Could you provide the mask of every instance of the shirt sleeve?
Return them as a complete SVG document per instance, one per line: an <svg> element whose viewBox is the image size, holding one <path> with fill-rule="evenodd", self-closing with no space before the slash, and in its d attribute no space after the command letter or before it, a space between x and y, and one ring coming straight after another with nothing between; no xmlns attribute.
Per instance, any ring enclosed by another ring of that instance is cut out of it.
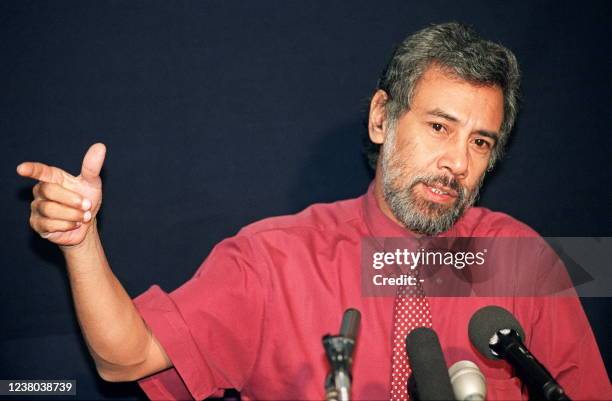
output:
<svg viewBox="0 0 612 401"><path fill-rule="evenodd" d="M241 389L249 377L257 356L264 323L265 285L265 270L256 262L247 237L235 237L219 243L200 267L193 278L171 293L166 293L157 286L152 287L134 300L137 309L172 361L174 367L139 381L140 386L152 400L161 399L166 400L203 399L227 388Z"/></svg>

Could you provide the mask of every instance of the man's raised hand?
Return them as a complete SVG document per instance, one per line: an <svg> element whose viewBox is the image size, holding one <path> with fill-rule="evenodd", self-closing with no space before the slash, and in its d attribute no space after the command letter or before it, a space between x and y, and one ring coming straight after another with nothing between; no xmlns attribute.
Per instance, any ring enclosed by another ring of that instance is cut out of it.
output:
<svg viewBox="0 0 612 401"><path fill-rule="evenodd" d="M17 168L17 174L40 181L33 188L34 199L31 205L30 225L38 234L52 242L64 246L77 245L81 243L89 230L95 223L96 216L101 207L102 197L102 184L100 176L100 171L103 165L106 151L104 144L96 143L89 148L84 158L80 175L75 177L61 169L36 162L23 162Z"/></svg>

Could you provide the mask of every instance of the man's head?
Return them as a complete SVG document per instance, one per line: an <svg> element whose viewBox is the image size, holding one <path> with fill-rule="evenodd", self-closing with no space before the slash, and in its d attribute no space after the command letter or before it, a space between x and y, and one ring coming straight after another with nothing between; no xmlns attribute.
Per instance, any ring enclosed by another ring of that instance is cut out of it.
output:
<svg viewBox="0 0 612 401"><path fill-rule="evenodd" d="M399 46L381 77L377 90L372 99L368 124L369 136L373 144L368 155L371 162L377 164L377 182L381 187L379 193L384 199L383 211L391 213L393 218L414 232L429 235L435 235L449 229L465 210L475 201L486 170L491 168L500 155L516 117L519 80L520 76L515 58L510 51L499 45L483 40L471 29L456 23L429 27L409 37ZM382 157L378 157L378 151L382 146Z"/></svg>

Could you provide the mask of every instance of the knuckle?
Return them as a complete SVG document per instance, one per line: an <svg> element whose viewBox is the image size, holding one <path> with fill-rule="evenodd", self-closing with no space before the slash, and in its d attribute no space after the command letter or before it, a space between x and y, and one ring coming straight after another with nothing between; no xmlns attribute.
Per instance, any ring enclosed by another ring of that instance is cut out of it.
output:
<svg viewBox="0 0 612 401"><path fill-rule="evenodd" d="M30 220L30 225L31 227L34 231L39 233L44 231L44 225L41 223L40 218L35 217L31 217Z"/></svg>
<svg viewBox="0 0 612 401"><path fill-rule="evenodd" d="M43 171L42 165L40 163L36 163L34 166L34 171L36 174L37 175L41 175Z"/></svg>
<svg viewBox="0 0 612 401"><path fill-rule="evenodd" d="M48 183L39 183L39 194L43 196L43 197L47 197L48 193Z"/></svg>
<svg viewBox="0 0 612 401"><path fill-rule="evenodd" d="M44 219L41 219L41 221L39 221L37 226L38 228L37 232L47 232L51 231L50 229L48 220Z"/></svg>
<svg viewBox="0 0 612 401"><path fill-rule="evenodd" d="M50 206L49 202L40 202L38 208L38 210L42 215L47 216L48 216L50 210Z"/></svg>
<svg viewBox="0 0 612 401"><path fill-rule="evenodd" d="M42 201L40 200L34 200L31 204L31 213L33 216L42 214L40 209Z"/></svg>

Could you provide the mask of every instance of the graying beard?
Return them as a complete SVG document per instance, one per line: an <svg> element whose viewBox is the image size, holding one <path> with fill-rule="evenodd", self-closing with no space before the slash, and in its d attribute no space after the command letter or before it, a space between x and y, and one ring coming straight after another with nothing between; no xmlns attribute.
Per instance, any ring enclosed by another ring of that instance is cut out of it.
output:
<svg viewBox="0 0 612 401"><path fill-rule="evenodd" d="M416 198L413 193L414 186L421 181L427 181L431 177L415 176L406 188L398 188L395 184L405 170L405 165L395 166L397 162L393 156L395 144L395 124L390 124L388 131L387 146L383 146L383 158L381 166L383 170L383 195L393 214L405 227L413 232L424 235L433 236L449 230L462 215L467 208L473 205L478 197L480 186L484 178L484 174L474 191L467 198L463 187L459 192L459 197L455 204L448 209L442 205ZM419 213L423 209L427 209L427 213Z"/></svg>
<svg viewBox="0 0 612 401"><path fill-rule="evenodd" d="M416 233L425 235L434 236L449 230L461 216L465 210L475 202L478 192L477 188L467 201L465 197L450 208L425 200L416 198L412 191L414 186L401 190L397 190L385 184L384 187L384 193L385 199L396 218L404 224L406 228ZM427 213L420 213L422 209L426 209Z"/></svg>

